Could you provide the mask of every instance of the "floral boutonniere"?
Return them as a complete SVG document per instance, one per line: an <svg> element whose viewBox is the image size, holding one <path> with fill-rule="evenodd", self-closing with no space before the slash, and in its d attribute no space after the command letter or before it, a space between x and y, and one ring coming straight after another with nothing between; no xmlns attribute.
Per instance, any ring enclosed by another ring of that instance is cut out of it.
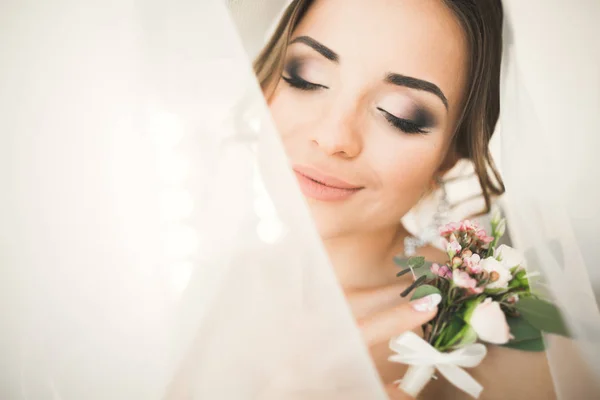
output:
<svg viewBox="0 0 600 400"><path fill-rule="evenodd" d="M395 258L396 263L404 269L396 275L413 274L414 283L400 295L406 296L413 291L412 301L437 292L442 298L436 317L423 326L423 339L410 332L390 340L390 348L397 353L390 357L390 361L409 364L410 368L402 380L400 387L409 394L416 396L432 377L436 369L456 386L476 398L483 388L467 373L460 367L473 367L479 364L486 354L486 347L478 341L529 351L544 351L542 332L552 333L567 336L568 332L560 313L554 305L531 291L530 280L534 275L527 271L524 258L518 251L505 245L496 246L506 230L506 222L497 212L491 221L491 235L475 223L467 220L446 225L440 229L448 258L446 264L428 263L423 257Z"/></svg>

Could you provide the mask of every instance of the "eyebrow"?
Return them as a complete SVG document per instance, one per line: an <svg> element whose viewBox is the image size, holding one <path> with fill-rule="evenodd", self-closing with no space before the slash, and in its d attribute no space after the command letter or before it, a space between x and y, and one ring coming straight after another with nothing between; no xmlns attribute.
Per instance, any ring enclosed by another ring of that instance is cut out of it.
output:
<svg viewBox="0 0 600 400"><path fill-rule="evenodd" d="M395 85L402 86L413 89L425 91L433 94L440 98L444 105L447 110L449 107L447 98L438 86L428 81L423 80L408 76L406 76L394 73L390 73L386 76L385 81Z"/></svg>
<svg viewBox="0 0 600 400"><path fill-rule="evenodd" d="M310 47L316 51L324 57L336 63L339 63L339 55L332 50L325 46L323 44L308 36L299 36L291 41L289 45L296 43L302 43Z"/></svg>
<svg viewBox="0 0 600 400"><path fill-rule="evenodd" d="M428 81L412 77L394 73L390 73L386 76L385 81L392 84L418 90L426 91L435 95L441 99L447 111L449 107L448 100L440 88L436 85ZM308 36L299 36L292 40L289 44L302 43L310 47L327 59L337 63L341 60L338 54L318 41Z"/></svg>

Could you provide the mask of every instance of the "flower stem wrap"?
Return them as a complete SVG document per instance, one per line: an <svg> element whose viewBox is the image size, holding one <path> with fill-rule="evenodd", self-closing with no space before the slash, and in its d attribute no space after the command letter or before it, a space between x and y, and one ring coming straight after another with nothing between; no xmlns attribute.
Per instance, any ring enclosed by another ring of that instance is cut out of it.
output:
<svg viewBox="0 0 600 400"><path fill-rule="evenodd" d="M397 353L389 357L389 361L411 365L400 385L401 389L411 396L416 396L429 380L436 369L452 384L473 397L478 398L483 388L480 384L460 367L474 367L480 364L487 352L486 347L482 344L470 344L452 352L442 353L413 332L407 332L390 340L389 346L391 350Z"/></svg>

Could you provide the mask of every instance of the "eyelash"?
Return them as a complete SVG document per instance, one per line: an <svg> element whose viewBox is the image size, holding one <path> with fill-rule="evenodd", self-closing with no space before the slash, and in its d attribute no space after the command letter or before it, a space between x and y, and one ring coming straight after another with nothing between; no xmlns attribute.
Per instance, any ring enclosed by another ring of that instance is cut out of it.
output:
<svg viewBox="0 0 600 400"><path fill-rule="evenodd" d="M289 78L282 75L282 79L286 82L291 86L298 89L306 91L313 91L321 89L329 89L326 86L318 84L313 83L305 80L296 75L290 74Z"/></svg>
<svg viewBox="0 0 600 400"><path fill-rule="evenodd" d="M408 134L424 134L428 132L424 130L422 126L406 119L402 119L395 116L383 109L378 107L377 109L382 113L390 125ZM321 89L328 89L328 87L320 84L316 84L305 80L294 74L290 74L289 78L282 75L282 79L292 87L306 91L315 91Z"/></svg>
<svg viewBox="0 0 600 400"><path fill-rule="evenodd" d="M411 121L410 120L398 118L387 111L381 108L377 107L378 110L382 112L387 121L394 127L408 134L425 134L427 133L422 126Z"/></svg>

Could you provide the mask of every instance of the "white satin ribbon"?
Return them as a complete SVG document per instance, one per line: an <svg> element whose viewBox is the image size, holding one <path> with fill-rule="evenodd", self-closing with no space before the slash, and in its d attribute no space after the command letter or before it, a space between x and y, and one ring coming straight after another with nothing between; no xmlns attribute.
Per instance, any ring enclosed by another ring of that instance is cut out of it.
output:
<svg viewBox="0 0 600 400"><path fill-rule="evenodd" d="M409 331L395 338L391 339L389 345L390 349L397 353L389 357L389 361L406 364L413 366L433 366L451 383L458 388L475 398L478 398L483 388L480 384L460 367L474 367L480 364L487 353L485 345L477 343L468 345L454 351L447 353L441 353L430 344L413 332Z"/></svg>

